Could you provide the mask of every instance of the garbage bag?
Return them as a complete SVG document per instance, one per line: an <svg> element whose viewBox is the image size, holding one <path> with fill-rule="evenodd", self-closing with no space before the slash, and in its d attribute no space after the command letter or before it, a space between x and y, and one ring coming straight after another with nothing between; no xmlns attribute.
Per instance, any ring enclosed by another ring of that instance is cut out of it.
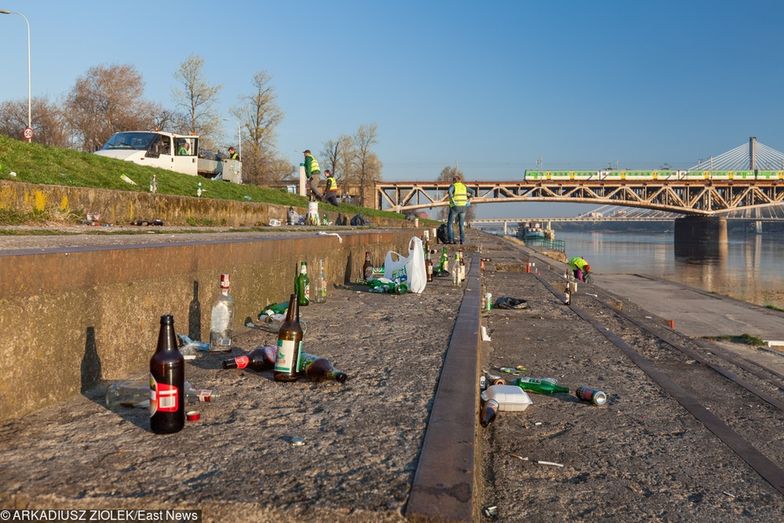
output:
<svg viewBox="0 0 784 523"><path fill-rule="evenodd" d="M524 309L528 306L526 300L507 296L502 296L497 298L494 304L494 308L501 309Z"/></svg>
<svg viewBox="0 0 784 523"><path fill-rule="evenodd" d="M440 224L437 230L437 237L439 242L442 243L447 243L448 241L447 226L446 224Z"/></svg>
<svg viewBox="0 0 784 523"><path fill-rule="evenodd" d="M361 214L358 214L351 218L350 223L353 226L361 226L370 225L370 221Z"/></svg>

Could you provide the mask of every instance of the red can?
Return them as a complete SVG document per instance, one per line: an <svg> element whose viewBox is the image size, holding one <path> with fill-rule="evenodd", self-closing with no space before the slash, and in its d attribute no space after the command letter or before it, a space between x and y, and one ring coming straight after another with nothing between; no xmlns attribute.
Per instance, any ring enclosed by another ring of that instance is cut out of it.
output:
<svg viewBox="0 0 784 523"><path fill-rule="evenodd" d="M592 402L593 404L598 406L606 404L607 400L607 394L599 389L583 385L580 385L575 392L576 397L584 401Z"/></svg>

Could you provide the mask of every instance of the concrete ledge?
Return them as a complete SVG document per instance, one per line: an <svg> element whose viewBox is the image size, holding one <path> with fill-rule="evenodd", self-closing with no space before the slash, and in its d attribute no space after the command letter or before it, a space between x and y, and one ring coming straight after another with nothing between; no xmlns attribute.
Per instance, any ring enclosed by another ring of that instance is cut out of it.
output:
<svg viewBox="0 0 784 523"><path fill-rule="evenodd" d="M473 255L465 293L453 330L429 419L411 493L405 512L406 516L415 520L438 521L474 521L476 516L474 508L476 460L475 431L478 408L478 370L480 319L480 293L479 257Z"/></svg>
<svg viewBox="0 0 784 523"><path fill-rule="evenodd" d="M0 329L7 334L0 361L0 420L16 417L79 393L102 379L118 379L146 367L150 352L149 345L156 339L160 314L173 313L177 332L189 332L189 323L200 323L202 339L208 337L210 308L218 292L219 273L229 272L236 305L234 328L241 328L245 316L255 317L266 303L285 300L292 291L296 263L305 259L312 271L321 257L325 260L328 284L341 283L347 278L359 279L365 251L372 251L375 263L380 263L389 248L405 254L411 232L399 231L346 231L341 244L337 238L309 233L292 233L283 237L270 238L260 232L257 239L206 241L194 237L167 245L125 245L114 247L62 249L42 254L0 256ZM195 314L189 319L189 306L194 298L194 283L199 283Z"/></svg>
<svg viewBox="0 0 784 523"><path fill-rule="evenodd" d="M188 225L195 221L214 225L241 226L255 226L268 224L270 219L275 218L285 223L288 206L273 204L155 194L144 192L33 184L18 182L0 181L0 209L14 209L24 212L37 212L48 211L54 213L85 212L100 213L102 222L126 225L137 219L161 219L168 225ZM413 222L388 218L370 217L374 225L390 227L413 227ZM338 215L330 204L322 204L319 209L333 219Z"/></svg>

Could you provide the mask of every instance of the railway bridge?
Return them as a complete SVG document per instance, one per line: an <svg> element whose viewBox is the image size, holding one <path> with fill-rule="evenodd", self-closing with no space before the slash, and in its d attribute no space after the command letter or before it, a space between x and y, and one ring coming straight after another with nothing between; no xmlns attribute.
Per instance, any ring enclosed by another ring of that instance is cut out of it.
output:
<svg viewBox="0 0 784 523"><path fill-rule="evenodd" d="M680 218L675 220L675 242L726 242L726 216L733 212L781 206L784 201L784 154L757 141L753 136L749 141L715 157L702 161L684 171L668 169L644 171L615 170L591 171L527 171L521 179L509 181L464 181L473 194L471 204L519 202L586 203L640 208L677 214ZM375 207L402 212L448 206L448 181L377 182L375 190Z"/></svg>

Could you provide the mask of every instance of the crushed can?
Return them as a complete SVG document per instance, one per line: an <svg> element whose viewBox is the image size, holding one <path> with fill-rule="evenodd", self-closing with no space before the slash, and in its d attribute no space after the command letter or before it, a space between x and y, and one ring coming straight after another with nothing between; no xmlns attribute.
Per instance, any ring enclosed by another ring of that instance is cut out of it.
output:
<svg viewBox="0 0 784 523"><path fill-rule="evenodd" d="M485 390L487 387L487 380L485 376L486 375L481 375L479 381L479 387L481 391Z"/></svg>
<svg viewBox="0 0 784 523"><path fill-rule="evenodd" d="M575 391L576 398L590 402L598 406L606 404L608 398L605 392L597 388L581 385Z"/></svg>

